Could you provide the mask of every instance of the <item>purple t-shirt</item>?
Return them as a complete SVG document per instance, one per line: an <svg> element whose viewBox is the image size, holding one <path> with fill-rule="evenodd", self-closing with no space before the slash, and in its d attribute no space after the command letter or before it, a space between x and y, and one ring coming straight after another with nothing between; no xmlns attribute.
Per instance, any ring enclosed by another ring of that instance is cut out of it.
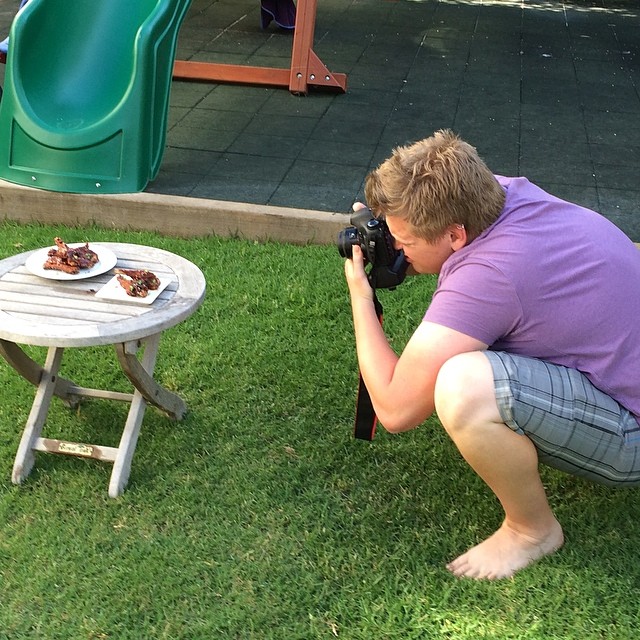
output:
<svg viewBox="0 0 640 640"><path fill-rule="evenodd" d="M525 179L495 176L506 191L506 202L499 219L476 239L448 259L441 270L436 291L424 319L467 334L489 345L493 349L537 358L580 370L597 387L631 411L640 422L640 250L612 223L597 213L551 196Z"/></svg>

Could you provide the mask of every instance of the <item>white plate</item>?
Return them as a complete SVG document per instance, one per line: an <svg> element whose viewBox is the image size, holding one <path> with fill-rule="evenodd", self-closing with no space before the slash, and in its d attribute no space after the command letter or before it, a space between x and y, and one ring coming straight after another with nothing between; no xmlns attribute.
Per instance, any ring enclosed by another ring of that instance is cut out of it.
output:
<svg viewBox="0 0 640 640"><path fill-rule="evenodd" d="M89 248L97 253L99 259L97 263L92 267L88 269L82 269L76 274L72 274L57 270L44 269L43 265L46 261L48 257L48 252L52 249L57 247L46 247L38 250L31 255L25 262L25 268L35 275L41 277L54 280L79 280L93 277L105 273L114 267L117 262L117 256L110 250L100 245L90 243ZM87 243L71 243L67 245L71 248L82 247Z"/></svg>
<svg viewBox="0 0 640 640"><path fill-rule="evenodd" d="M172 282L172 278L160 277L160 286L155 290L149 290L147 297L137 297L128 295L123 287L119 283L117 276L115 276L110 280L100 289L96 292L95 296L103 299L128 302L148 305L152 303L167 286Z"/></svg>

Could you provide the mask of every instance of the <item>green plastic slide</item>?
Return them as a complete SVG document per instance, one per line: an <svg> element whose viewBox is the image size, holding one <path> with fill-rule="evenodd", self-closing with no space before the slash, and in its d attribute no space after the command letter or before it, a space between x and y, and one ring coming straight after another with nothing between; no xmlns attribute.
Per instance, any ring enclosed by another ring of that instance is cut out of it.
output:
<svg viewBox="0 0 640 640"><path fill-rule="evenodd" d="M82 193L128 193L142 190L157 174L164 154L169 97L178 31L192 0L30 0L15 18L10 31L3 98L0 104L0 178L16 183L54 191Z"/></svg>

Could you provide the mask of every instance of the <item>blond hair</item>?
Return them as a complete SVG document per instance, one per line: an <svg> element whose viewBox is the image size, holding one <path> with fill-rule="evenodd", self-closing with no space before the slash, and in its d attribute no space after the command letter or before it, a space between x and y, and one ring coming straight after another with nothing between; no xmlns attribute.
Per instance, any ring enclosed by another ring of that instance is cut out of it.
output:
<svg viewBox="0 0 640 640"><path fill-rule="evenodd" d="M414 229L417 236L433 242L439 238L451 224L465 225L469 239L475 238L498 218L504 206L505 194L503 189L475 149L449 130L439 130L430 137L408 146L397 147L389 158L367 176L365 190L366 202L376 216L396 216L408 222Z"/></svg>

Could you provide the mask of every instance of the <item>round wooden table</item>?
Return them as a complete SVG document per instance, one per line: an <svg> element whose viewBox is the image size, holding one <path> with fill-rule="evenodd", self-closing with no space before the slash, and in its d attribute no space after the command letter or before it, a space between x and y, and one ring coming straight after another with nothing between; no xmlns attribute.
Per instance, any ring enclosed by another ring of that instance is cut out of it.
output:
<svg viewBox="0 0 640 640"><path fill-rule="evenodd" d="M18 449L11 480L18 485L29 475L35 461L34 450L93 458L114 463L108 491L111 498L120 495L127 484L134 452L146 405L152 404L177 421L186 413L185 403L180 397L159 385L153 377L161 333L189 317L202 303L206 288L204 276L198 267L184 258L160 249L139 245L107 242L89 244L100 255L102 247L115 256L118 268L150 270L160 278L165 289L149 304L122 296L102 297L105 291L113 289L113 270L84 279L56 280L35 275L25 267L25 262L34 252L27 252L0 261L0 354L22 376L38 388ZM130 408L118 448L41 438L51 400L54 395L73 408L84 396L130 402ZM82 387L58 375L65 348L113 345L123 371L134 386L133 394ZM48 347L46 362L41 366L24 352L20 344Z"/></svg>

